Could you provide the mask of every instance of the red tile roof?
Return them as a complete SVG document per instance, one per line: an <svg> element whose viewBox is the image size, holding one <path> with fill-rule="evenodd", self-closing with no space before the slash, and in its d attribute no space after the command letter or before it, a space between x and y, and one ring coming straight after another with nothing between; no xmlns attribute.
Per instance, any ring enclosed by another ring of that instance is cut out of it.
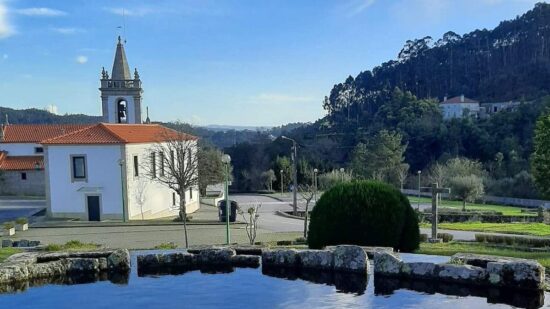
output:
<svg viewBox="0 0 550 309"><path fill-rule="evenodd" d="M10 124L5 127L3 143L38 143L43 140L80 130L91 125L58 124Z"/></svg>
<svg viewBox="0 0 550 309"><path fill-rule="evenodd" d="M38 162L40 169L44 169L43 156L7 156L3 151L0 155L0 170L10 171L31 170L35 170Z"/></svg>
<svg viewBox="0 0 550 309"><path fill-rule="evenodd" d="M457 96L448 99L440 103L443 104L448 104L467 103L480 103L477 101L473 100L466 97L465 96L463 102L461 96Z"/></svg>
<svg viewBox="0 0 550 309"><path fill-rule="evenodd" d="M170 129L160 125L154 124L112 124L100 123L71 133L45 140L40 143L45 144L113 144L136 143L151 143L183 138L187 140L196 140L196 137Z"/></svg>

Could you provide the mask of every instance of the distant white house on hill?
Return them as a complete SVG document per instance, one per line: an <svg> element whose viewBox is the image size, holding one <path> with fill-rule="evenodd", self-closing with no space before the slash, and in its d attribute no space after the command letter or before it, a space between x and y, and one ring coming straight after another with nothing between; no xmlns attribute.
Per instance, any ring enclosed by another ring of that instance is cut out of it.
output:
<svg viewBox="0 0 550 309"><path fill-rule="evenodd" d="M445 97L443 101L439 103L443 115L443 119L461 118L467 115L473 115L478 116L480 109L480 103L477 101L468 98L463 95L450 98Z"/></svg>

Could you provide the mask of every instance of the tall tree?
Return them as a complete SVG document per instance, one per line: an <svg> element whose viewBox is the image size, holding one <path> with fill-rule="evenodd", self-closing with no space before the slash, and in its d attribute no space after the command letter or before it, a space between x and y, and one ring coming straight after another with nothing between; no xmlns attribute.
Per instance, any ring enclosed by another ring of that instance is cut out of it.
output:
<svg viewBox="0 0 550 309"><path fill-rule="evenodd" d="M546 198L550 198L550 113L546 113L539 118L536 124L534 140L534 151L532 157L532 172L537 186L542 194Z"/></svg>
<svg viewBox="0 0 550 309"><path fill-rule="evenodd" d="M198 182L199 188L201 195L205 196L207 186L210 185L218 184L224 181L225 177L224 171L225 169L224 164L222 161L222 152L214 148L203 147L199 147L198 152L198 173L199 171Z"/></svg>
<svg viewBox="0 0 550 309"><path fill-rule="evenodd" d="M167 131L163 135L159 137L159 142L155 143L149 150L149 153L143 161L142 167L152 179L173 190L179 195L179 215L184 227L185 245L188 248L188 235L186 222L187 220L186 193L190 189L196 188L199 184L198 155L198 147L197 140L184 133L175 133Z"/></svg>

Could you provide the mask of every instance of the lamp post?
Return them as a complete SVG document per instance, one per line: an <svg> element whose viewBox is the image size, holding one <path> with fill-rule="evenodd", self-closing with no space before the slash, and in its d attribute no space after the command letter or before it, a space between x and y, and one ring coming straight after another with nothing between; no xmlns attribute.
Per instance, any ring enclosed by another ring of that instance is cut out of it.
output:
<svg viewBox="0 0 550 309"><path fill-rule="evenodd" d="M284 194L284 184L283 175L283 171L281 168L280 173L280 182L281 192L281 196L285 195Z"/></svg>
<svg viewBox="0 0 550 309"><path fill-rule="evenodd" d="M126 216L125 197L125 191L124 178L125 180L124 173L124 169L125 161L124 159L120 159L118 162L120 166L121 176L121 185L122 205L122 216L123 222L126 222Z"/></svg>
<svg viewBox="0 0 550 309"><path fill-rule="evenodd" d="M316 168L313 170L314 174L313 184L314 186L314 192L315 204L317 200L317 179L318 169Z"/></svg>
<svg viewBox="0 0 550 309"><path fill-rule="evenodd" d="M420 193L421 177L420 179L421 175L421 170L419 170L417 171L418 177L418 190L417 195L418 199L417 210L419 210L420 204Z"/></svg>
<svg viewBox="0 0 550 309"><path fill-rule="evenodd" d="M285 136L281 136L282 139L290 140L293 143L291 157L292 155L293 167L293 215L297 215L297 142L293 139L289 138Z"/></svg>
<svg viewBox="0 0 550 309"><path fill-rule="evenodd" d="M228 195L229 177L229 165L231 161L231 157L227 154L222 155L222 162L224 163L225 167L225 195L226 217L226 244L229 245L230 243L230 232L229 223L230 211Z"/></svg>
<svg viewBox="0 0 550 309"><path fill-rule="evenodd" d="M344 168L340 168L341 178L342 184L344 181L344 170L345 172Z"/></svg>

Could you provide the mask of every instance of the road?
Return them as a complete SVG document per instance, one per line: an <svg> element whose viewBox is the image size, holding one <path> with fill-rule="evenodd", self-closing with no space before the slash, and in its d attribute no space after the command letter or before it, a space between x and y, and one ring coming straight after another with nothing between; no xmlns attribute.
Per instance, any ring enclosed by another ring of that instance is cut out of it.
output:
<svg viewBox="0 0 550 309"><path fill-rule="evenodd" d="M283 202L271 197L263 195L257 195L240 194L236 195L230 195L230 199L237 201L242 209L246 209L250 206L261 204L260 213L260 217L258 221L258 226L263 230L274 232L294 232L303 231L304 225L303 220L284 217L277 215L275 211L291 211L292 209L288 202Z"/></svg>

